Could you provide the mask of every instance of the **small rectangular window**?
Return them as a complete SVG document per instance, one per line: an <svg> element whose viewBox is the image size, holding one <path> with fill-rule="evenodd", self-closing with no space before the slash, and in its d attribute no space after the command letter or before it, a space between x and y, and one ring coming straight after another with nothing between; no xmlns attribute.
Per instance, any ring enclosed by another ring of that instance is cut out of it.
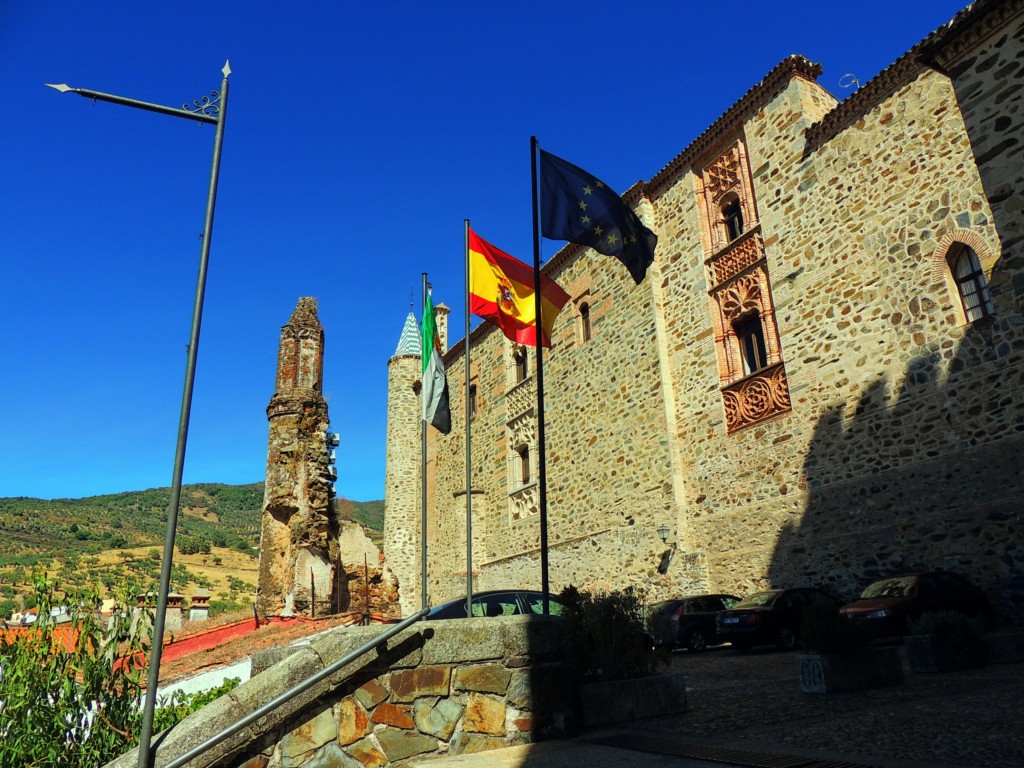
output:
<svg viewBox="0 0 1024 768"><path fill-rule="evenodd" d="M744 375L749 375L767 366L767 355L763 328L759 314L753 314L742 319L735 324L734 328L740 347Z"/></svg>

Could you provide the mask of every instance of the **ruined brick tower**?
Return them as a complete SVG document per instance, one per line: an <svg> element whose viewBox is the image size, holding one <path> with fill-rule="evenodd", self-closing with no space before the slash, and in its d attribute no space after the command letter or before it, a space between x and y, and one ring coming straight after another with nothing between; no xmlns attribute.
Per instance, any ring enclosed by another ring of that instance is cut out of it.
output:
<svg viewBox="0 0 1024 768"><path fill-rule="evenodd" d="M329 410L322 394L324 334L318 318L315 298L300 298L292 316L281 330L275 391L268 406L269 433L256 608L261 615L328 614L338 610L336 593L340 587L339 524L331 504L328 447L326 443Z"/></svg>

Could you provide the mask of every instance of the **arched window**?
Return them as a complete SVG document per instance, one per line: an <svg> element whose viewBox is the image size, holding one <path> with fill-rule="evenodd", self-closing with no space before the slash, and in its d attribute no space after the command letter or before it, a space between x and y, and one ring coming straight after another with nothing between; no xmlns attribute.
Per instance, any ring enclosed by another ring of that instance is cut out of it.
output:
<svg viewBox="0 0 1024 768"><path fill-rule="evenodd" d="M584 302L579 305L579 310L581 334L582 341L586 342L590 340L592 335L591 325L590 310L589 304Z"/></svg>
<svg viewBox="0 0 1024 768"><path fill-rule="evenodd" d="M973 249L966 245L961 245L958 251L950 256L950 264L965 317L969 323L994 314L988 285L977 254Z"/></svg>
<svg viewBox="0 0 1024 768"><path fill-rule="evenodd" d="M518 350L514 354L514 362L516 378L516 384L526 380L529 374L528 367L527 349L523 348Z"/></svg>
<svg viewBox="0 0 1024 768"><path fill-rule="evenodd" d="M528 446L524 446L518 447L517 452L519 459L519 471L521 484L525 485L529 483L531 478L530 453Z"/></svg>
<svg viewBox="0 0 1024 768"><path fill-rule="evenodd" d="M726 231L727 239L730 242L740 236L744 230L744 224L742 210L739 199L733 197L722 206L722 216Z"/></svg>
<svg viewBox="0 0 1024 768"><path fill-rule="evenodd" d="M767 354L763 327L760 315L755 312L739 319L735 322L733 328L739 343L744 375L749 375L767 366Z"/></svg>

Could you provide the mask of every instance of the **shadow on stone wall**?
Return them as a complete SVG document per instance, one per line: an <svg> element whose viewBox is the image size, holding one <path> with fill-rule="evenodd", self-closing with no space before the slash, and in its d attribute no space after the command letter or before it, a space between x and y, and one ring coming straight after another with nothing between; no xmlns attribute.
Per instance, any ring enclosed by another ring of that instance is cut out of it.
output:
<svg viewBox="0 0 1024 768"><path fill-rule="evenodd" d="M1024 263L1015 233L1019 222L1005 226L994 206L1003 251L990 276L995 316L974 322L956 346L943 349L944 338L932 339L907 365L900 380L879 379L866 388L858 401L839 404L821 416L802 468L809 496L801 522L782 529L768 572L775 586L818 585L850 600L871 580L894 573L937 568L959 571L979 584L997 604L1007 582L1024 578L1024 347ZM911 302L910 323L922 307Z"/></svg>

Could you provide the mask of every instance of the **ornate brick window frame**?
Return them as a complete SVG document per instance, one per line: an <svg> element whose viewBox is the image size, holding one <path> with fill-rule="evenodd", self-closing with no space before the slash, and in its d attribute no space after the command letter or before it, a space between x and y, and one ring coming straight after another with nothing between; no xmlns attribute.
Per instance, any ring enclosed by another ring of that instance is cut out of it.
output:
<svg viewBox="0 0 1024 768"><path fill-rule="evenodd" d="M737 140L696 175L698 198L701 204L703 223L702 230L706 252L715 253L724 248L758 224L757 210L752 192L753 188L746 148L743 141ZM742 231L737 235L730 230L730 222L733 217L729 208L738 203Z"/></svg>
<svg viewBox="0 0 1024 768"><path fill-rule="evenodd" d="M705 247L711 320L714 330L717 362L727 430L730 434L792 410L773 302L769 272L744 141L737 140L699 172L695 174Z"/></svg>
<svg viewBox="0 0 1024 768"><path fill-rule="evenodd" d="M957 228L946 234L939 242L933 254L932 265L936 280L945 284L959 326L965 326L984 318L992 316L995 312L990 293L989 280L995 259L984 239L976 231ZM964 287L956 272L957 262L967 249L973 253L977 260L978 271L970 277L969 281L977 292L978 306L968 308L965 304Z"/></svg>
<svg viewBox="0 0 1024 768"><path fill-rule="evenodd" d="M572 302L575 330L575 340L578 345L586 345L593 337L593 325L595 305L594 297L590 289L585 288L573 297Z"/></svg>

